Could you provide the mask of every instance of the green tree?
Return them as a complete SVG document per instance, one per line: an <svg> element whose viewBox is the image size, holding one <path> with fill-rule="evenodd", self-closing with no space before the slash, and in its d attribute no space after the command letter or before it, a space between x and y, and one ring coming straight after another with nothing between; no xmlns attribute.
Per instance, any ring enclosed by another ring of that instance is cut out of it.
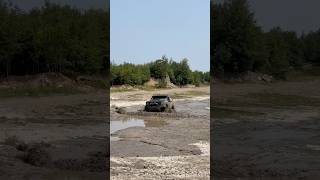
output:
<svg viewBox="0 0 320 180"><path fill-rule="evenodd" d="M162 58L155 61L150 64L150 69L151 77L158 79L164 79L169 75L170 67L169 69L169 64L168 60L166 56L163 56Z"/></svg>
<svg viewBox="0 0 320 180"><path fill-rule="evenodd" d="M191 71L189 66L188 63L188 59L184 58L186 59L181 60L181 62L176 64L176 66L173 70L174 75L176 80L176 84L178 85L182 85L191 84L193 79L192 75L192 71Z"/></svg>
<svg viewBox="0 0 320 180"><path fill-rule="evenodd" d="M302 39L303 45L304 55L306 62L318 65L320 64L320 28L319 30L315 32L311 32L308 34L303 36Z"/></svg>
<svg viewBox="0 0 320 180"><path fill-rule="evenodd" d="M279 28L274 28L266 35L267 37L267 47L269 51L269 56L268 60L269 70L272 74L278 78L285 79L289 68L288 51L288 47L285 40L283 36L282 30Z"/></svg>

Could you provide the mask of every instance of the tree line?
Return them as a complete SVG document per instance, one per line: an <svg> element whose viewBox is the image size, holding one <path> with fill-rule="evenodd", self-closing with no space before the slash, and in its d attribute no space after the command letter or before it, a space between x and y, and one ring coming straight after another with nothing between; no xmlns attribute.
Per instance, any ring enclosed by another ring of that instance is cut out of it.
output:
<svg viewBox="0 0 320 180"><path fill-rule="evenodd" d="M192 71L188 63L188 59L183 59L179 62L177 62L172 59L169 60L165 55L162 58L146 64L140 64L124 63L118 65L114 63L111 64L111 85L122 85L126 84L131 85L142 85L148 81L152 78L159 80L159 86L164 86L165 84L166 78L169 78L172 83L179 86L190 84L193 84L197 86L211 82L210 81L210 76L209 72Z"/></svg>
<svg viewBox="0 0 320 180"><path fill-rule="evenodd" d="M27 11L22 10L18 7L0 0L0 77L6 77L12 75L23 75L50 72L56 72L63 73L67 75L91 74L106 74L109 67L109 12L102 9L94 9L82 10L66 5L53 4L48 1L45 2L44 6Z"/></svg>
<svg viewBox="0 0 320 180"><path fill-rule="evenodd" d="M320 30L300 35L293 31L283 31L280 27L276 27L267 32L263 31L261 27L258 26L253 13L251 12L247 0L227 0L222 3L215 3L211 1L211 59L211 72L213 76L221 78L234 77L249 71L270 74L279 79L285 79L287 73L291 70L300 70L305 64L320 65Z"/></svg>

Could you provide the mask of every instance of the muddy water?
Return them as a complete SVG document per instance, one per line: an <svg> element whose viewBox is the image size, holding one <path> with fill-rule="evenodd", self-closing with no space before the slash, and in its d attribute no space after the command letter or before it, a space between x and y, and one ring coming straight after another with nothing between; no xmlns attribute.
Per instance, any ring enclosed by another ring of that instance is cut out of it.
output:
<svg viewBox="0 0 320 180"><path fill-rule="evenodd" d="M120 130L132 127L145 127L145 123L144 120L140 119L130 118L122 120L115 120L110 121L110 140L113 141L117 141L121 139L117 136L114 136L113 133Z"/></svg>
<svg viewBox="0 0 320 180"><path fill-rule="evenodd" d="M119 116L110 121L110 133L111 135L117 131L125 129L132 127L159 127L163 126L168 123L166 123L165 119L168 119L160 116L159 117L145 116L133 116L129 117ZM204 99L206 100L194 101L188 100L188 101L181 103L183 102L177 102L177 112L184 114L201 114L199 115L207 114L210 109L210 107L208 107L208 99ZM130 110L133 112L137 112L138 110L134 108Z"/></svg>
<svg viewBox="0 0 320 180"><path fill-rule="evenodd" d="M132 119L134 118L125 120L117 121L111 121L110 124L110 134L112 134L117 131L131 127L145 127L145 123L144 120L140 119Z"/></svg>
<svg viewBox="0 0 320 180"><path fill-rule="evenodd" d="M110 140L113 141L117 141L121 139L115 135L116 132L120 130L126 129L132 127L159 127L163 126L167 124L163 119L156 117L158 118L152 117L143 117L145 118L137 117L122 117L118 119L120 120L111 120L110 123Z"/></svg>

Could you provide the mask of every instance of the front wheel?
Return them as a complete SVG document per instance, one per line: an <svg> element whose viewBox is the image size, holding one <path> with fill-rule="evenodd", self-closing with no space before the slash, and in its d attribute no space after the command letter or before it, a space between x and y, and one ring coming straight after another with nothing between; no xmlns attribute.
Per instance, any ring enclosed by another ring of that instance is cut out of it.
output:
<svg viewBox="0 0 320 180"><path fill-rule="evenodd" d="M145 105L144 111L149 112L149 108L146 106Z"/></svg>
<svg viewBox="0 0 320 180"><path fill-rule="evenodd" d="M161 112L165 112L167 108L163 107L161 107L160 110Z"/></svg>

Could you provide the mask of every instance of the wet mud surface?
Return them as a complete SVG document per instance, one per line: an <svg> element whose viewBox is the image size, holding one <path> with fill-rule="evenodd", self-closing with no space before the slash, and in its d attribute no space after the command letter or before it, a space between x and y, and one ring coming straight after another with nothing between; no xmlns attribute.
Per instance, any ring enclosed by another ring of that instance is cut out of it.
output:
<svg viewBox="0 0 320 180"><path fill-rule="evenodd" d="M320 90L320 80L315 80L310 82L283 82L268 84L218 84L212 88L213 97L213 121L211 124L211 131L213 139L213 170L215 179L315 179L320 179L320 136L319 132L320 128Z"/></svg>
<svg viewBox="0 0 320 180"><path fill-rule="evenodd" d="M136 103L144 99L139 96L133 96L136 98L128 102L129 106L125 106L126 113L122 114L117 113L115 107L111 108L111 121L120 121L125 122L132 119L144 121L144 126L134 126L119 130L111 134L111 138L117 136L117 140L111 141L110 151L111 155L111 179L183 179L209 179L209 171L210 167L209 156L209 142L210 138L209 131L209 102L209 95L205 98L194 99L197 97L175 100L176 113L172 113L142 112L143 104ZM111 104L117 104L117 102L123 102L125 98L123 94L122 97L112 102ZM201 89L208 93L210 88ZM153 92L149 92L150 98ZM175 89L170 91L174 93Z"/></svg>
<svg viewBox="0 0 320 180"><path fill-rule="evenodd" d="M107 125L107 118L108 116L106 103L107 95L96 93L98 94L86 94L61 96L14 98L5 98L0 100L0 158L0 179L31 179L29 180L46 179L56 180L65 179L78 179L82 180L93 179L105 179L106 173L106 139L108 138Z"/></svg>

